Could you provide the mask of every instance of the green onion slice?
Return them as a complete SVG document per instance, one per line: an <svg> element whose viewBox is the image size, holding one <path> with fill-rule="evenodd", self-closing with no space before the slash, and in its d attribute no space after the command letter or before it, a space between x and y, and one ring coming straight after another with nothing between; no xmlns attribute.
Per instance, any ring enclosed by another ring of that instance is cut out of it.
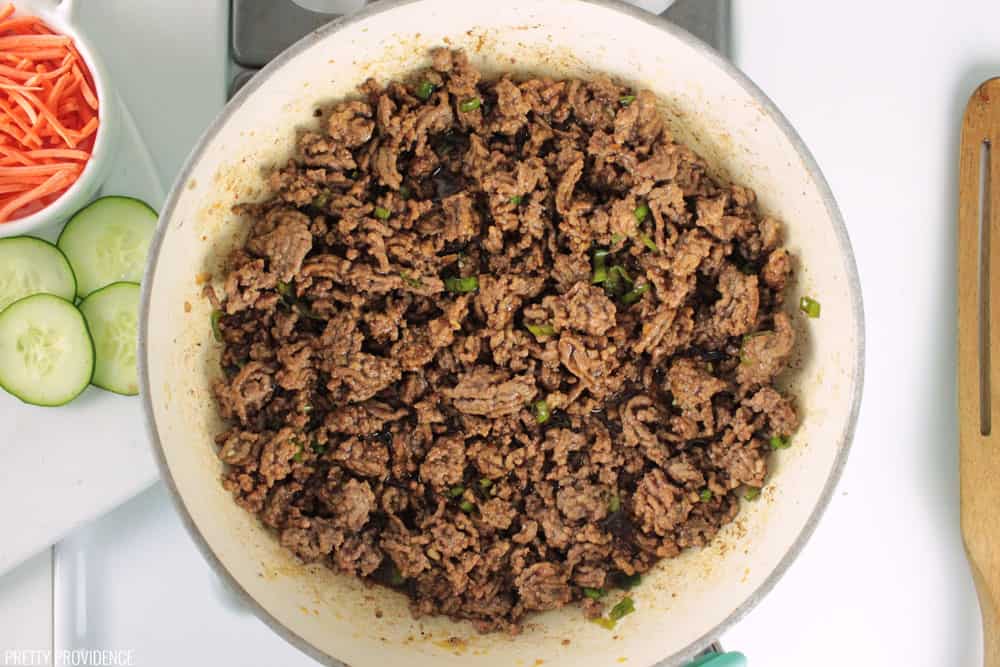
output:
<svg viewBox="0 0 1000 667"><path fill-rule="evenodd" d="M527 330L537 338L550 336L555 334L555 330L553 326L549 324L526 324Z"/></svg>
<svg viewBox="0 0 1000 667"><path fill-rule="evenodd" d="M461 496L465 491L464 487L460 486L456 486L449 489L448 494L450 497L455 498Z"/></svg>
<svg viewBox="0 0 1000 667"><path fill-rule="evenodd" d="M467 293L476 291L479 287L478 276L468 276L470 277L451 278L445 279L445 287L449 292L458 293Z"/></svg>
<svg viewBox="0 0 1000 667"><path fill-rule="evenodd" d="M592 284L599 284L605 282L608 278L608 273L606 265L606 258L609 253L607 249L596 249L593 254L593 269Z"/></svg>
<svg viewBox="0 0 1000 667"><path fill-rule="evenodd" d="M417 86L415 93L417 97L423 100L428 100L435 89L435 85L428 81L424 81Z"/></svg>
<svg viewBox="0 0 1000 667"><path fill-rule="evenodd" d="M210 320L214 337L216 341L223 341L222 333L219 325L223 314L221 310L213 310Z"/></svg>
<svg viewBox="0 0 1000 667"><path fill-rule="evenodd" d="M391 211L383 207L376 207L374 211L374 215L379 219L384 221L389 219L391 216Z"/></svg>
<svg viewBox="0 0 1000 667"><path fill-rule="evenodd" d="M598 600L606 595L606 591L602 589L598 589L585 587L583 590L584 595L589 598L594 600Z"/></svg>
<svg viewBox="0 0 1000 667"><path fill-rule="evenodd" d="M790 441L788 438L784 438L780 436L772 436L769 441L772 450L786 449L790 447Z"/></svg>
<svg viewBox="0 0 1000 667"><path fill-rule="evenodd" d="M551 416L551 412L549 406L544 399L534 402L533 407L537 423L541 425L547 422Z"/></svg>
<svg viewBox="0 0 1000 667"><path fill-rule="evenodd" d="M800 309L810 318L820 318L821 306L819 302L807 296L803 296L800 300L799 305Z"/></svg>
<svg viewBox="0 0 1000 667"><path fill-rule="evenodd" d="M705 503L710 502L713 496L712 491L707 488L703 490L699 494L701 502Z"/></svg>
<svg viewBox="0 0 1000 667"><path fill-rule="evenodd" d="M627 95L621 97L619 101L622 106L628 106L636 100L636 95Z"/></svg>
<svg viewBox="0 0 1000 667"><path fill-rule="evenodd" d="M649 235L641 231L638 236L647 249L655 253L659 253L659 248Z"/></svg>
<svg viewBox="0 0 1000 667"><path fill-rule="evenodd" d="M482 100L477 97L476 98L472 98L462 101L459 105L459 111L466 113L474 111L478 109L482 106Z"/></svg>
<svg viewBox="0 0 1000 667"><path fill-rule="evenodd" d="M608 505L608 509L610 513L618 512L621 508L621 501L619 495L613 495L610 499Z"/></svg>
<svg viewBox="0 0 1000 667"><path fill-rule="evenodd" d="M634 214L636 221L640 224L644 222L650 214L650 209L646 203L641 204L635 209Z"/></svg>
<svg viewBox="0 0 1000 667"><path fill-rule="evenodd" d="M627 305L633 304L639 301L642 297L642 295L650 289L651 285L650 283L645 283L636 287L622 297L622 302Z"/></svg>
<svg viewBox="0 0 1000 667"><path fill-rule="evenodd" d="M471 513L474 509L474 504L467 500L463 500L459 505L461 510L466 513Z"/></svg>
<svg viewBox="0 0 1000 667"><path fill-rule="evenodd" d="M613 621L617 621L625 616L634 612L635 608L633 600L629 597L625 597L617 604L613 607L609 614L609 619Z"/></svg>

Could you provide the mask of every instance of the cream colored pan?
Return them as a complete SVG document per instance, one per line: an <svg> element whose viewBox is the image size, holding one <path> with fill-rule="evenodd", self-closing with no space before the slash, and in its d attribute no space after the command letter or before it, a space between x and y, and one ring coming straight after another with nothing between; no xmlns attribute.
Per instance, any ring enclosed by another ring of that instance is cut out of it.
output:
<svg viewBox="0 0 1000 667"><path fill-rule="evenodd" d="M829 500L847 457L861 396L863 368L863 315L858 277L845 227L827 184L805 146L772 103L732 65L683 31L621 3L595 0L382 0L359 14L331 24L303 39L259 74L231 102L201 140L176 183L161 218L144 287L140 363L147 422L165 480L196 543L214 568L276 632L323 663L411 667L572 665L578 667L681 665L747 612L771 588L801 550ZM777 453L768 487L710 547L660 564L633 593L637 610L611 632L585 621L576 607L535 617L520 637L478 635L471 626L442 619L411 619L403 596L295 560L222 489L212 436L222 428L210 392L219 353L210 325L210 306L200 295L205 279L220 276L220 262L240 238L241 229L230 210L233 203L265 196L265 171L291 156L296 128L311 125L316 106L348 96L368 76L387 81L427 65L429 49L442 44L466 49L476 64L486 69L585 77L600 71L658 93L676 134L705 156L720 177L753 186L764 210L786 222L789 247L799 259L792 304L804 293L822 302L822 318L813 321L796 314L801 344L788 385L797 396L803 419L791 449Z"/></svg>

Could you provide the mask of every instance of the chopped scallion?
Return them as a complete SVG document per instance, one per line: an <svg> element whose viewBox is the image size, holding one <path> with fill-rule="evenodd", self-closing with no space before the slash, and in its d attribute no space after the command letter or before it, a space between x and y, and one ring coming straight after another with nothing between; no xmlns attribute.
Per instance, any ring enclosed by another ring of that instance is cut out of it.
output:
<svg viewBox="0 0 1000 667"><path fill-rule="evenodd" d="M779 436L772 436L769 441L771 446L772 450L786 449L790 447L790 439Z"/></svg>
<svg viewBox="0 0 1000 667"><path fill-rule="evenodd" d="M482 490L487 490L493 486L493 481L487 478L483 478L479 480L479 485Z"/></svg>
<svg viewBox="0 0 1000 667"><path fill-rule="evenodd" d="M428 81L424 81L417 86L415 93L417 97L423 100L428 100L435 89L435 85Z"/></svg>
<svg viewBox="0 0 1000 667"><path fill-rule="evenodd" d="M752 501L758 498L760 494L760 489L755 487L751 487L745 492L744 497L747 501Z"/></svg>
<svg viewBox="0 0 1000 667"><path fill-rule="evenodd" d="M287 297L291 296L291 288L289 284L282 281L278 281L276 288L279 294L283 297Z"/></svg>
<svg viewBox="0 0 1000 667"><path fill-rule="evenodd" d="M647 249L655 253L659 253L659 248L649 235L641 231L638 236Z"/></svg>
<svg viewBox="0 0 1000 667"><path fill-rule="evenodd" d="M455 498L461 496L465 491L464 487L460 486L456 486L449 489L448 494L450 497Z"/></svg>
<svg viewBox="0 0 1000 667"><path fill-rule="evenodd" d="M457 293L467 293L476 291L479 287L478 276L470 276L468 277L449 278L444 281L446 289L450 292Z"/></svg>
<svg viewBox="0 0 1000 667"><path fill-rule="evenodd" d="M620 104L623 106L628 106L636 100L636 95L627 95L620 98Z"/></svg>
<svg viewBox="0 0 1000 667"><path fill-rule="evenodd" d="M591 619L591 623L592 622L599 625L607 630L612 630L615 626L615 622L609 619L602 617L598 617L600 618Z"/></svg>
<svg viewBox="0 0 1000 667"><path fill-rule="evenodd" d="M222 333L220 327L220 321L223 315L222 310L213 310L210 320L213 333L216 341L223 341Z"/></svg>
<svg viewBox="0 0 1000 667"><path fill-rule="evenodd" d="M519 206L523 201L523 197L519 195L515 195L510 198L510 203L514 205L515 206Z"/></svg>
<svg viewBox="0 0 1000 667"><path fill-rule="evenodd" d="M381 220L388 220L391 216L391 211L383 207L376 207L374 211L374 215Z"/></svg>
<svg viewBox="0 0 1000 667"><path fill-rule="evenodd" d="M636 220L639 224L643 223L650 214L650 209L646 203L641 204L635 209L634 214Z"/></svg>
<svg viewBox="0 0 1000 667"><path fill-rule="evenodd" d="M554 335L555 334L555 330L553 326L549 324L525 324L528 331L538 338Z"/></svg>
<svg viewBox="0 0 1000 667"><path fill-rule="evenodd" d="M471 513L474 509L473 503L467 500L463 500L459 506L462 511L466 513Z"/></svg>
<svg viewBox="0 0 1000 667"><path fill-rule="evenodd" d="M329 201L329 195L326 193L322 193L313 198L311 203L315 207L320 209L325 208Z"/></svg>
<svg viewBox="0 0 1000 667"><path fill-rule="evenodd" d="M701 501L705 503L710 502L713 496L712 491L706 488L700 492L699 496Z"/></svg>
<svg viewBox="0 0 1000 667"><path fill-rule="evenodd" d="M609 251L605 249L599 249L594 251L593 256L593 267L592 284L599 284L605 282L608 278L608 272L605 262Z"/></svg>
<svg viewBox="0 0 1000 667"><path fill-rule="evenodd" d="M636 287L622 297L622 303L628 305L634 304L641 299L643 294L649 290L651 286L650 283L645 283Z"/></svg>
<svg viewBox="0 0 1000 667"><path fill-rule="evenodd" d="M820 318L821 306L819 302L807 296L803 296L800 300L799 305L800 309L810 318Z"/></svg>
<svg viewBox="0 0 1000 667"><path fill-rule="evenodd" d="M610 242L612 246L616 245L620 242L626 238L623 234L616 233L611 236Z"/></svg>
<svg viewBox="0 0 1000 667"><path fill-rule="evenodd" d="M541 425L547 422L551 416L551 412L549 406L544 399L534 402L533 408L537 423Z"/></svg>
<svg viewBox="0 0 1000 667"><path fill-rule="evenodd" d="M617 621L625 616L634 612L635 608L633 600L629 597L625 597L617 604L612 608L609 614L609 619L612 621Z"/></svg>
<svg viewBox="0 0 1000 667"><path fill-rule="evenodd" d="M621 501L619 495L613 495L610 499L608 505L608 509L610 513L618 512L621 508Z"/></svg>
<svg viewBox="0 0 1000 667"><path fill-rule="evenodd" d="M596 588L592 588L585 587L583 590L584 595L589 598L594 600L598 600L606 595L606 591L602 589Z"/></svg>
<svg viewBox="0 0 1000 667"><path fill-rule="evenodd" d="M459 104L459 110L464 113L472 112L478 109L482 106L482 100L476 96L475 98L470 98L463 101Z"/></svg>

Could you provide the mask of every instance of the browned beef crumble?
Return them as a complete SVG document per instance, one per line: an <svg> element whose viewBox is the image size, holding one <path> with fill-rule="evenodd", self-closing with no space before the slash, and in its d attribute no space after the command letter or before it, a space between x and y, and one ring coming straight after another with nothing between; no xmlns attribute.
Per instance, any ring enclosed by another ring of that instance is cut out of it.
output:
<svg viewBox="0 0 1000 667"><path fill-rule="evenodd" d="M364 84L360 99L337 104L320 127L301 135L296 158L272 173L270 201L238 207L249 223L249 241L230 257L220 309L224 377L216 386L219 409L232 426L218 437L226 487L300 558L396 588L411 597L413 612L472 620L480 630L517 632L527 613L582 601L587 616L601 615L602 604L585 596L584 589L605 589L689 547L702 547L738 513L737 487L764 484L771 438L791 435L798 422L793 403L771 386L793 350L793 329L781 309L792 258L781 245L780 224L758 212L752 190L712 179L702 158L672 139L649 91L635 93L603 77L590 81L544 79L483 81L461 52L435 51L432 66L409 83ZM606 250L610 280L594 284L596 250ZM478 278L475 291L455 293L451 278ZM551 416L540 425L537 402L544 401Z"/></svg>

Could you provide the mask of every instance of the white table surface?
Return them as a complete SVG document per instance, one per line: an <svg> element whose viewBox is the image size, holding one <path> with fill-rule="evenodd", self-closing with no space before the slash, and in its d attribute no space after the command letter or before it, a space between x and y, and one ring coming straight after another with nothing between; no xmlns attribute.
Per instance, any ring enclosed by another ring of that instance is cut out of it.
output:
<svg viewBox="0 0 1000 667"><path fill-rule="evenodd" d="M722 639L728 648L745 651L754 667L840 667L844 665L973 666L981 664L980 621L959 538L955 403L955 265L956 157L960 115L968 95L981 80L1000 73L1000 3L990 0L945 3L853 0L819 3L790 0L736 0L736 59L786 113L817 156L842 207L856 251L864 289L868 331L868 360L865 398L852 456L831 508L803 554L764 602ZM132 648L138 665L156 667L180 664L303 665L312 664L276 638L223 592L179 525L162 488L157 487L76 533L49 554L36 558L0 580L0 665L6 648ZM122 44L144 49L152 60L175 56L177 37L198 25L204 39L181 55L182 66L195 73L199 60L214 56L205 22L222 0L85 0L132 13L147 31L123 31ZM162 85L154 90L140 76L123 83L139 91L133 108L167 174L175 170L194 138L191 129L211 105L205 100L179 100L178 81L164 66L158 72ZM52 602L59 611L52 623Z"/></svg>

